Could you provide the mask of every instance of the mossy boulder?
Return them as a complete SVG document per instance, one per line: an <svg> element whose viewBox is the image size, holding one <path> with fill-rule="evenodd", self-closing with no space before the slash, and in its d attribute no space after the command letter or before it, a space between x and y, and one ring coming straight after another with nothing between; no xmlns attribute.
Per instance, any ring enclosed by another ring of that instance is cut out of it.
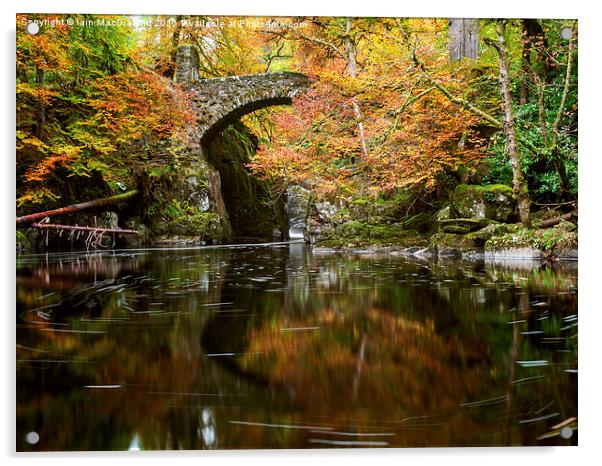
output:
<svg viewBox="0 0 602 466"><path fill-rule="evenodd" d="M445 233L434 233L430 238L429 248L433 250L434 254L439 257L460 258L476 254L480 255L483 251L483 248L473 240L461 234Z"/></svg>
<svg viewBox="0 0 602 466"><path fill-rule="evenodd" d="M198 237L201 241L216 244L222 243L224 236L224 231L220 216L215 213L197 212L188 216L175 218L169 222L169 229L171 233L186 236Z"/></svg>
<svg viewBox="0 0 602 466"><path fill-rule="evenodd" d="M577 233L575 225L568 222L562 222L552 228L538 229L519 227L505 234L493 236L484 244L485 259L495 260L504 259L540 259L551 256L570 258L576 258L578 243Z"/></svg>
<svg viewBox="0 0 602 466"><path fill-rule="evenodd" d="M226 232L224 224L219 214L212 212L203 212L197 206L187 202L181 202L174 200L170 200L164 207L161 213L161 221L153 224L152 229L156 236L164 238L176 237L185 237L196 238L202 242L214 244L218 244L224 241Z"/></svg>
<svg viewBox="0 0 602 466"><path fill-rule="evenodd" d="M516 204L510 187L498 184L496 185L459 185L455 188L452 199L452 205L461 218L490 219L503 222L508 222L514 216Z"/></svg>
<svg viewBox="0 0 602 466"><path fill-rule="evenodd" d="M546 256L535 244L532 230L521 229L520 231L505 234L500 236L494 236L487 240L484 246L484 251L485 259L493 261L521 259L524 260L537 260L542 259Z"/></svg>
<svg viewBox="0 0 602 466"><path fill-rule="evenodd" d="M415 230L421 233L425 233L429 230L431 223L431 215L422 212L407 218L402 221L403 228L407 230Z"/></svg>
<svg viewBox="0 0 602 466"><path fill-rule="evenodd" d="M437 223L442 222L440 221L456 218L456 215L452 206L448 204L438 210L433 214L431 218L432 222Z"/></svg>
<svg viewBox="0 0 602 466"><path fill-rule="evenodd" d="M401 224L385 224L362 221L350 221L340 225L328 227L323 230L315 246L334 248L346 248L364 246L400 246L404 247L419 246L427 246L427 241L420 233L415 230L405 230Z"/></svg>
<svg viewBox="0 0 602 466"><path fill-rule="evenodd" d="M378 216L382 218L398 221L406 217L414 202L415 195L410 190L400 190L388 195L384 195L375 199L368 197L359 201L364 203L362 209L371 216ZM356 205L359 199L353 202Z"/></svg>
<svg viewBox="0 0 602 466"><path fill-rule="evenodd" d="M553 253L556 257L574 259L578 258L578 234L576 225L567 221L562 221L552 228L539 230L538 242Z"/></svg>
<svg viewBox="0 0 602 466"><path fill-rule="evenodd" d="M516 226L507 224L499 223L490 223L490 224L478 230L466 234L466 238L472 241L481 246L484 246L485 243L494 236L500 236L510 232L511 231L516 229Z"/></svg>
<svg viewBox="0 0 602 466"><path fill-rule="evenodd" d="M478 219L468 218L466 219L453 219L441 220L439 223L439 228L441 232L446 233L465 234L482 228L488 225L490 221L489 219Z"/></svg>

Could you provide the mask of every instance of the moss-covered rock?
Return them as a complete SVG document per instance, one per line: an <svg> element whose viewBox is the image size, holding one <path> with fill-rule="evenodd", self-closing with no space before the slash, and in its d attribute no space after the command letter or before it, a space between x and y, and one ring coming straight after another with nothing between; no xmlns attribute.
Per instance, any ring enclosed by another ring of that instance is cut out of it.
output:
<svg viewBox="0 0 602 466"><path fill-rule="evenodd" d="M431 223L431 216L426 213L422 212L407 218L402 221L403 228L409 230L415 230L421 233L425 233L429 230Z"/></svg>
<svg viewBox="0 0 602 466"><path fill-rule="evenodd" d="M510 232L515 226L501 223L490 223L490 224L476 231L471 232L466 234L466 238L472 241L481 246L484 246L485 242L494 236L500 236L509 232Z"/></svg>
<svg viewBox="0 0 602 466"><path fill-rule="evenodd" d="M549 251L557 257L576 259L578 255L578 234L576 225L567 221L562 221L552 228L536 230L536 244L546 252Z"/></svg>
<svg viewBox="0 0 602 466"><path fill-rule="evenodd" d="M432 222L437 223L442 221L457 218L452 206L448 204L435 212L432 216Z"/></svg>
<svg viewBox="0 0 602 466"><path fill-rule="evenodd" d="M176 200L171 200L164 207L162 214L162 221L152 225L155 235L165 240L171 237L187 237L196 238L201 242L214 244L218 244L223 242L225 238L225 231L224 224L219 214L212 212L203 212L197 206L187 202L180 202Z"/></svg>
<svg viewBox="0 0 602 466"><path fill-rule="evenodd" d="M505 234L493 236L485 242L485 258L493 260L513 258L528 259L539 259L550 256L576 258L578 245L577 232L574 225L567 222L562 222L552 228L540 229L534 229L519 227Z"/></svg>
<svg viewBox="0 0 602 466"><path fill-rule="evenodd" d="M412 204L412 195L407 191L400 190L389 196L380 197L376 199L366 198L366 203L362 206L363 210L371 216L378 216L386 219L397 220L404 218L408 214L408 210Z"/></svg>
<svg viewBox="0 0 602 466"><path fill-rule="evenodd" d="M258 145L257 137L246 127L242 123L238 122L227 128L209 143L205 149L206 156L209 164L219 171L222 197L234 237L243 238L255 238L265 240L272 240L275 228L280 231L283 239L288 238L288 221L285 205L285 196L277 196L268 183L253 175L247 166L256 150Z"/></svg>
<svg viewBox="0 0 602 466"><path fill-rule="evenodd" d="M434 233L430 238L430 242L429 246L433 251L434 255L441 257L450 257L459 258L476 254L480 255L483 251L482 247L474 241L462 234L446 233Z"/></svg>
<svg viewBox="0 0 602 466"><path fill-rule="evenodd" d="M465 234L479 229L484 227L488 225L490 221L489 219L476 219L469 218L465 219L455 219L441 220L439 223L439 228L441 232L446 233Z"/></svg>
<svg viewBox="0 0 602 466"><path fill-rule="evenodd" d="M452 204L454 208L458 213L460 217L466 218L491 219L503 222L507 222L514 216L516 204L512 194L512 189L506 185L458 185L454 191L452 199Z"/></svg>
<svg viewBox="0 0 602 466"><path fill-rule="evenodd" d="M323 230L319 239L316 243L316 246L334 248L346 248L377 245L380 246L397 246L401 247L422 246L426 246L428 242L422 235L415 230L404 230L402 224L385 224L360 221L350 221L341 225L329 227Z"/></svg>

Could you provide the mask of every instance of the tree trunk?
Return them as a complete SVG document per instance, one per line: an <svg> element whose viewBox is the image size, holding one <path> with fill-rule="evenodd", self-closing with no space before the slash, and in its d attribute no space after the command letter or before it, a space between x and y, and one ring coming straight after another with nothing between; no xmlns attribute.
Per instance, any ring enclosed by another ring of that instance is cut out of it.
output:
<svg viewBox="0 0 602 466"><path fill-rule="evenodd" d="M575 34L575 30L573 27L573 33L569 41L567 63L562 95L560 104L554 121L549 132L549 137L547 141L549 151L552 155L553 163L559 175L562 195L563 198L568 198L570 195L570 184L564 161L561 156L560 151L558 146L559 132L558 128L565 114L565 110L570 89L570 85L573 60Z"/></svg>
<svg viewBox="0 0 602 466"><path fill-rule="evenodd" d="M522 169L518 148L512 108L512 99L510 89L510 80L508 70L508 63L507 52L505 44L505 24L501 19L497 23L497 29L498 39L497 50L499 54L500 74L500 80L502 93L504 120L504 130L507 142L507 150L513 172L513 191L517 204L521 223L527 226L530 226L530 201L528 191L528 187Z"/></svg>
<svg viewBox="0 0 602 466"><path fill-rule="evenodd" d="M180 40L181 31L182 27L182 20L183 16L177 14L176 19L176 27L172 35L171 40L171 46L170 57L171 55L170 69L164 71L164 76L171 78L175 77L176 62L177 54L177 50Z"/></svg>
<svg viewBox="0 0 602 466"><path fill-rule="evenodd" d="M523 20L522 25L522 34L521 38L522 42L521 67L522 75L520 83L520 99L519 101L520 105L524 105L528 102L529 92L527 85L527 79L530 74L531 62L530 55L531 57L532 44L530 39L527 20Z"/></svg>
<svg viewBox="0 0 602 466"><path fill-rule="evenodd" d="M453 18L449 20L449 40L450 62L457 61L465 57L473 59L478 58L478 20L474 19L469 19Z"/></svg>
<svg viewBox="0 0 602 466"><path fill-rule="evenodd" d="M138 192L137 190L133 190L121 194L105 198L89 201L60 208L43 212L36 213L19 217L16 218L16 224L32 222L48 217L69 214L88 209L112 205L131 198L135 196Z"/></svg>
<svg viewBox="0 0 602 466"><path fill-rule="evenodd" d="M36 137L41 140L43 139L44 127L45 126L46 114L43 102L40 101L37 113L36 122ZM45 74L43 69L37 66L36 67L36 84L43 88L44 86Z"/></svg>
<svg viewBox="0 0 602 466"><path fill-rule="evenodd" d="M556 149L553 154L553 164L559 176L560 186L561 191L560 195L560 199L565 200L570 199L570 182L568 174L564 162L561 158L557 153Z"/></svg>
<svg viewBox="0 0 602 466"><path fill-rule="evenodd" d="M351 37L351 18L347 16L346 23L346 46L348 54L348 68L350 77L355 79L357 70L356 49L355 45ZM352 104L357 121L358 131L364 157L368 156L367 146L366 144L361 111L356 99L354 97Z"/></svg>
<svg viewBox="0 0 602 466"><path fill-rule="evenodd" d="M553 63L550 57L546 52L547 47L547 39L545 36L545 32L537 19L523 19L523 28L526 38L529 42L531 49L535 51L543 68L544 81L548 84L550 77L550 70L553 65Z"/></svg>

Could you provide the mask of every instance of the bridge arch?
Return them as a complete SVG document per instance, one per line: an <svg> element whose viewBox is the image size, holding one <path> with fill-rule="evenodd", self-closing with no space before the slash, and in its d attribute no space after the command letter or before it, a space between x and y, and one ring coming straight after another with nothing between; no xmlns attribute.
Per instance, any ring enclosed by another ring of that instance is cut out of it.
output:
<svg viewBox="0 0 602 466"><path fill-rule="evenodd" d="M308 87L310 81L308 77L300 73L286 72L255 74L206 79L198 79L198 55L194 46L180 46L177 51L176 68L176 81L185 85L191 94L191 101L196 114L202 144L207 143L211 138L244 115L263 108L278 105L290 105L294 96Z"/></svg>

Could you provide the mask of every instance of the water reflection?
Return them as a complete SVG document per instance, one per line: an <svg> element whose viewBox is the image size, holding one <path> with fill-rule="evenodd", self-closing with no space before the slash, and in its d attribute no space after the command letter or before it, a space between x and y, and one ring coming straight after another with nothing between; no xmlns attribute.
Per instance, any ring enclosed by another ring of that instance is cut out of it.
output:
<svg viewBox="0 0 602 466"><path fill-rule="evenodd" d="M79 450L368 447L387 446L551 445L576 444L577 386L577 269L568 265L556 269L445 262L419 262L387 256L314 256L301 244L251 247L129 251L18 257L17 264L17 449L22 450ZM25 441L31 431L39 435L36 444ZM561 436L562 428L570 428L575 435Z"/></svg>

